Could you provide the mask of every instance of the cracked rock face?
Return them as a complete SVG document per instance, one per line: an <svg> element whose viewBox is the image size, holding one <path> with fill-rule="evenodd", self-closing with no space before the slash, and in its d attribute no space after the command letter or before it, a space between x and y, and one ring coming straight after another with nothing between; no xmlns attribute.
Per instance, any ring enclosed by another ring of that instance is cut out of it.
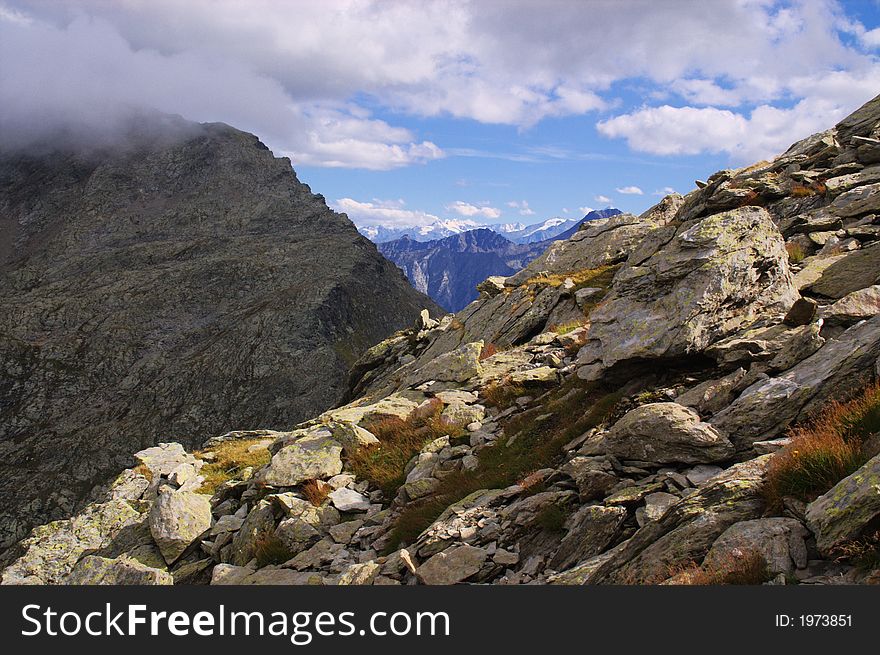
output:
<svg viewBox="0 0 880 655"><path fill-rule="evenodd" d="M342 400L347 369L369 346L415 321L423 307L438 310L342 216L329 210L322 198L298 180L287 159L277 158L254 136L221 124L200 125L166 116L145 116L133 125L129 147L86 154L59 151L42 157L0 152L0 396L0 548L24 537L31 525L68 516L94 485L130 464L131 453L171 438L189 446L244 425L284 429Z"/></svg>

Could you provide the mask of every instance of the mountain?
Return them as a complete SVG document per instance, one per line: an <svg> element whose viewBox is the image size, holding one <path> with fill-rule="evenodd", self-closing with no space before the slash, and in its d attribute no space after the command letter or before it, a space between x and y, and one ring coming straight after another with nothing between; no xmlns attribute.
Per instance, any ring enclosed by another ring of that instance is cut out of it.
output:
<svg viewBox="0 0 880 655"><path fill-rule="evenodd" d="M389 242L378 244L379 252L400 267L416 289L428 295L443 307L451 311L458 311L477 297L476 286L488 277L495 275L507 276L519 270L544 250L547 244L529 245L515 244L490 229L476 229L442 239L420 242L408 237Z"/></svg>
<svg viewBox="0 0 880 655"><path fill-rule="evenodd" d="M802 140L771 161L715 173L686 195L670 195L639 216L625 214L589 221L568 240L554 242L523 270L502 280L486 280L478 300L457 313L401 330L366 351L349 372L347 402L275 433L244 422L236 432L206 439L193 454L176 442L144 450L75 517L38 527L19 544L2 574L2 584L222 584L359 585L534 584L568 585L877 584L880 458L880 95L830 129ZM162 412L168 399L155 399L153 411Z"/></svg>
<svg viewBox="0 0 880 655"><path fill-rule="evenodd" d="M426 226L389 227L377 225L358 227L360 232L375 243L383 243L406 237L416 241L431 241L478 229L488 229L505 236L509 241L523 244L549 240L587 220L594 218L609 216L620 210L610 209L592 211L583 219L572 219L556 217L530 225L526 225L520 222L493 224L480 223L469 219L449 219L437 221Z"/></svg>
<svg viewBox="0 0 880 655"><path fill-rule="evenodd" d="M591 212L580 220L552 219L503 236L488 228L480 228L442 239L427 241L419 241L407 236L400 239L378 244L379 251L402 269L415 288L428 295L440 305L450 311L459 311L478 297L476 286L488 277L511 275L524 267L547 248L553 240L570 238L586 222L607 218L620 214L620 210L610 208ZM552 235L538 241L531 240L544 235ZM512 242L510 238L517 238L520 242Z"/></svg>
<svg viewBox="0 0 880 655"><path fill-rule="evenodd" d="M0 153L0 396L0 539L7 545L26 534L32 525L70 515L92 487L129 462L132 452L172 438L190 446L242 424L281 430L338 402L345 391L345 372L364 350L387 335L414 322L423 308L437 309L342 216L328 209L323 199L298 180L287 158L276 158L256 137L222 124L194 124L173 117L145 116L133 122L124 142L108 147Z"/></svg>

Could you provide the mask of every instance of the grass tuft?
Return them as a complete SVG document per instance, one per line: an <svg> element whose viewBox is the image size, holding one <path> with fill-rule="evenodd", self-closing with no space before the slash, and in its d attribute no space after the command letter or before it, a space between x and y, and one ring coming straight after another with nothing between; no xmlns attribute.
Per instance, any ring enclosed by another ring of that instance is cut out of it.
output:
<svg viewBox="0 0 880 655"><path fill-rule="evenodd" d="M700 586L715 585L761 585L771 579L766 560L760 552L753 550L746 550L738 552L715 562L710 566L691 563L681 567L673 568L670 573L675 579L674 583L679 584Z"/></svg>
<svg viewBox="0 0 880 655"><path fill-rule="evenodd" d="M319 480L309 480L302 484L300 490L309 502L316 507L321 507L331 492L331 486Z"/></svg>
<svg viewBox="0 0 880 655"><path fill-rule="evenodd" d="M787 242L785 245L786 252L787 251L790 263L800 263L806 258L807 254L803 246L795 242Z"/></svg>
<svg viewBox="0 0 880 655"><path fill-rule="evenodd" d="M436 398L425 411L414 410L406 419L390 417L363 426L379 439L379 444L361 448L349 458L349 465L356 476L360 479L367 480L379 487L388 498L393 498L405 479L404 471L407 464L425 445L442 436L449 436L452 440L463 436L467 433L463 426L451 425L441 422L440 417L444 404Z"/></svg>
<svg viewBox="0 0 880 655"><path fill-rule="evenodd" d="M260 568L270 565L276 565L284 563L293 557L293 555L287 546L273 533L264 533L257 538L255 545L255 557Z"/></svg>
<svg viewBox="0 0 880 655"><path fill-rule="evenodd" d="M205 463L200 472L206 480L197 492L212 495L221 484L229 480L235 479L244 468L251 467L257 469L269 463L272 454L265 447L249 452L250 447L265 441L265 437L261 439L247 439L227 441L208 451L214 454L215 460ZM199 457L200 452L194 454Z"/></svg>
<svg viewBox="0 0 880 655"><path fill-rule="evenodd" d="M871 456L862 446L866 438L880 431L880 384L873 384L849 402L832 401L807 424L790 430L792 441L788 446L775 454L770 464L765 492L768 502L772 508L780 508L784 496L792 496L809 503L865 464Z"/></svg>
<svg viewBox="0 0 880 655"><path fill-rule="evenodd" d="M528 395L529 391L526 387L520 384L512 384L508 379L500 382L490 384L481 391L481 400L484 405L498 408L502 410L513 405L517 398Z"/></svg>

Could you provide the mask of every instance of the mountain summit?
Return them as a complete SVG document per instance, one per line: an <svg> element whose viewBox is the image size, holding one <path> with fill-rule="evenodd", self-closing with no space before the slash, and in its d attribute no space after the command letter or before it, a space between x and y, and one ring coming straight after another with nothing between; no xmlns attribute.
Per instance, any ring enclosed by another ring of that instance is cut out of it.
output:
<svg viewBox="0 0 880 655"><path fill-rule="evenodd" d="M343 398L345 373L363 351L395 330L413 324L422 308L436 308L348 222L297 178L287 158L276 158L256 137L223 124L195 124L169 116L147 116L132 125L123 142L96 147L0 154L0 405L0 537L6 545L23 536L34 523L67 516L94 485L129 462L132 452L171 438L195 446L206 432L219 434L241 425L282 429L327 408Z"/></svg>

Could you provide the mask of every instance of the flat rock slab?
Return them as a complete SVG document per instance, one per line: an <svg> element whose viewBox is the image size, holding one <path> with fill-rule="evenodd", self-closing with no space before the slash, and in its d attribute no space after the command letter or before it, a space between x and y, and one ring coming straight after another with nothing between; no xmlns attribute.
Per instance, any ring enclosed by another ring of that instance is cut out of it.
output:
<svg viewBox="0 0 880 655"><path fill-rule="evenodd" d="M449 585L461 582L478 572L482 567L488 556L487 550L467 545L462 545L447 549L434 555L417 568L416 575L425 585Z"/></svg>

